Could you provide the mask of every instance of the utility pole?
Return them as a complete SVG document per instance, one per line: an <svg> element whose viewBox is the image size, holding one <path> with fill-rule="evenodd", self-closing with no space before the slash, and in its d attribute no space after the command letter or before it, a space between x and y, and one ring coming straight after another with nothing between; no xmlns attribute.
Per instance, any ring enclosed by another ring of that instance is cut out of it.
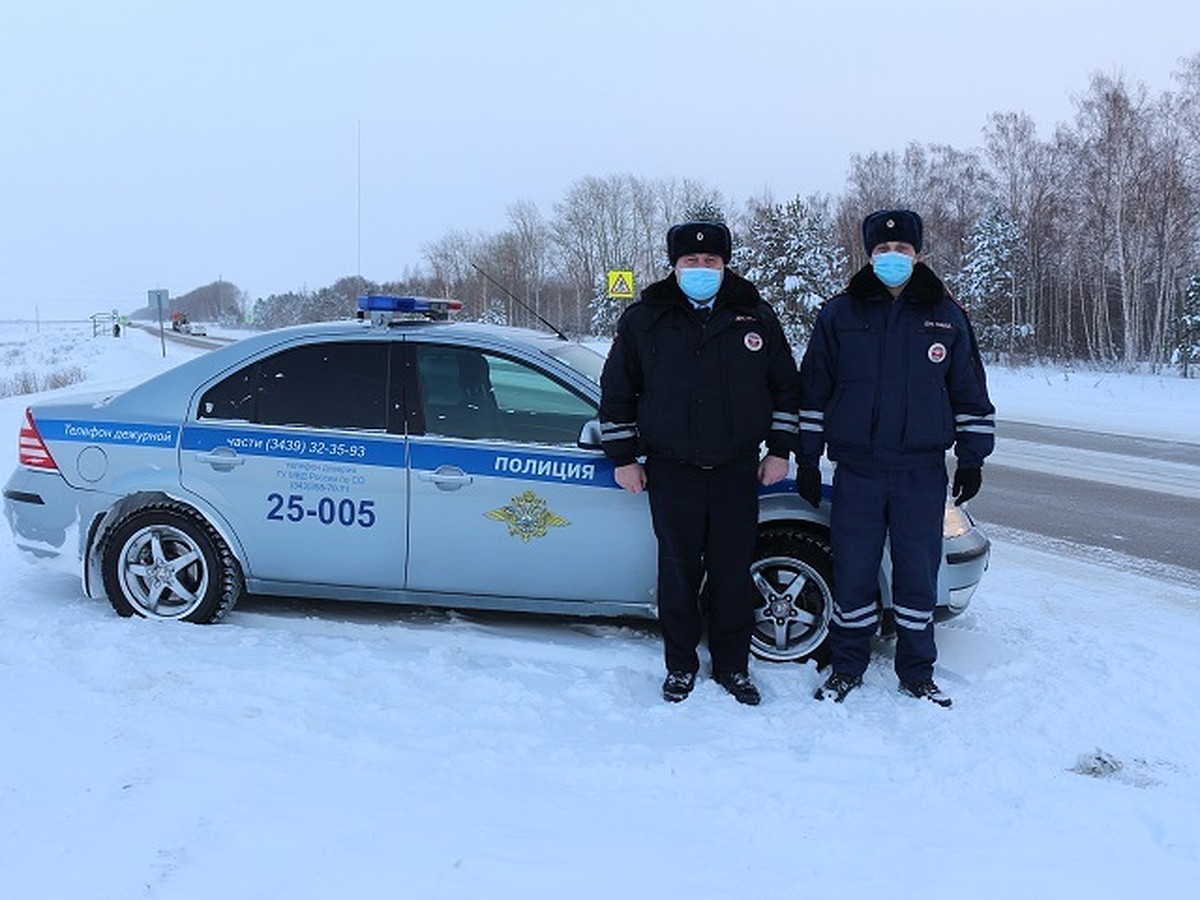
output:
<svg viewBox="0 0 1200 900"><path fill-rule="evenodd" d="M356 187L356 270L359 291L363 291L363 284L361 272L362 204L362 173L361 150L362 143L361 128L361 118L357 122L357 164Z"/></svg>

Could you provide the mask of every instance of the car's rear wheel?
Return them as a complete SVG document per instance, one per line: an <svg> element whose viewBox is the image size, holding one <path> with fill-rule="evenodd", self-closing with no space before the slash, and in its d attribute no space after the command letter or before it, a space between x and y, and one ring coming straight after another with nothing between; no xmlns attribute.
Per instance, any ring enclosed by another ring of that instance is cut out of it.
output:
<svg viewBox="0 0 1200 900"><path fill-rule="evenodd" d="M195 512L180 504L165 503L139 508L117 523L105 539L101 558L103 582L111 605L120 615L211 624L232 608L241 592L243 583L240 567L225 543L211 526Z"/></svg>
<svg viewBox="0 0 1200 900"><path fill-rule="evenodd" d="M756 657L775 662L800 662L811 659L823 666L829 660L828 634L833 603L832 553L828 540L816 534L795 529L775 527L761 530L750 572L759 596L750 648Z"/></svg>

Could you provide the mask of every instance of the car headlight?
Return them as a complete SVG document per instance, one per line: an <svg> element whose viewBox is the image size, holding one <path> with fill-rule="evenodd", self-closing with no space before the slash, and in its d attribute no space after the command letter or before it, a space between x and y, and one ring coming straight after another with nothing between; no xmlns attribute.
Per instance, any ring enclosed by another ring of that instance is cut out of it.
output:
<svg viewBox="0 0 1200 900"><path fill-rule="evenodd" d="M948 502L945 507L943 527L943 539L950 539L963 536L973 529L973 522L964 508Z"/></svg>

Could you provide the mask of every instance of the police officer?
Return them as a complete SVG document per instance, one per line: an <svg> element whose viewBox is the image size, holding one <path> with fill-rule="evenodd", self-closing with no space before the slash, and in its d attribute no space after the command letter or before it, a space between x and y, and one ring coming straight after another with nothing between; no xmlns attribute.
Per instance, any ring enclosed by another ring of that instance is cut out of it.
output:
<svg viewBox="0 0 1200 900"><path fill-rule="evenodd" d="M789 453L795 449L799 403L797 367L778 320L752 284L726 267L731 255L731 233L723 223L693 221L673 226L666 236L671 275L647 287L622 315L603 371L600 416L604 450L614 463L618 485L634 494L646 489L658 546L658 605L667 673L661 692L670 703L685 700L695 685L702 625L697 599L705 575L709 597L708 640L714 680L743 704L758 705L761 697L747 670L756 594L750 574L757 534L758 484L771 485L787 476ZM760 444L766 440L768 453L760 461Z"/></svg>
<svg viewBox="0 0 1200 900"><path fill-rule="evenodd" d="M932 680L936 651L933 627L947 482L945 452L953 445L957 461L953 484L955 503L964 503L980 490L982 463L994 445L994 409L988 395L983 367L969 319L931 269L919 260L924 226L918 213L897 208L867 215L862 227L864 247L872 261L853 276L846 291L828 301L820 311L800 368L803 394L797 490L814 507L822 497L818 462L824 450L834 464L831 523L834 576L834 604L830 632L833 670L814 696L839 702L860 685L869 660L871 638L880 623L876 580L886 537L890 536L896 641L895 668L902 692L949 708L952 699Z"/></svg>

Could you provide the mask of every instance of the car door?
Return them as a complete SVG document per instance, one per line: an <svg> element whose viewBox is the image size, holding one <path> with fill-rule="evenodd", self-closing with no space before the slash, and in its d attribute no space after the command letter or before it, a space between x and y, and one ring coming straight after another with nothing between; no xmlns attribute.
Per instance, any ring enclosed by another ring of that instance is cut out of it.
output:
<svg viewBox="0 0 1200 900"><path fill-rule="evenodd" d="M597 414L595 403L528 361L480 348L429 342L413 342L417 408L413 412L414 433L410 435L410 521L407 587L411 590L508 599L518 606L522 600L564 601L629 604L654 607L656 553L646 497L623 492L614 482L611 463L598 451L578 447L581 426Z"/></svg>
<svg viewBox="0 0 1200 900"><path fill-rule="evenodd" d="M292 583L298 593L313 593L325 585L399 589L402 585L407 534L405 448L397 398L390 393L389 374L397 341L322 341L288 348L255 361L202 390L181 438L181 468L184 487L203 498L229 525L242 549L249 588L280 590ZM399 434L388 431L394 417Z"/></svg>

